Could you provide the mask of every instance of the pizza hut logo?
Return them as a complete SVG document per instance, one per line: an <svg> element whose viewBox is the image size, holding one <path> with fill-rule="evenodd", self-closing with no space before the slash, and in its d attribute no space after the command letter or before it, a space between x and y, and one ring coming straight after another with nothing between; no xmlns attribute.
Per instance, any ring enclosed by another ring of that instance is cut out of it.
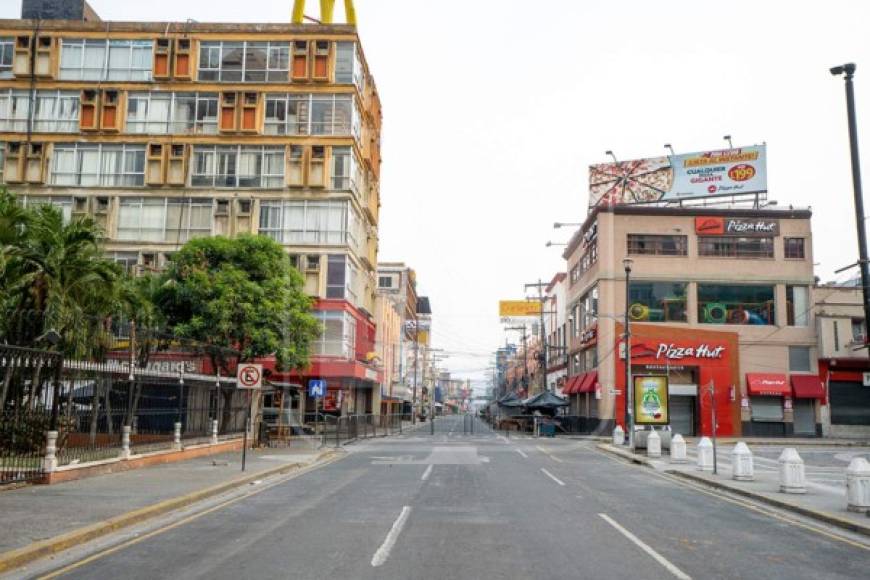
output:
<svg viewBox="0 0 870 580"><path fill-rule="evenodd" d="M718 188L714 185L710 185L709 187L708 185L707 191L712 194L716 192Z"/></svg>
<svg viewBox="0 0 870 580"><path fill-rule="evenodd" d="M742 182L751 179L756 175L756 170L752 165L746 164L739 164L729 168L728 175L733 181Z"/></svg>
<svg viewBox="0 0 870 580"><path fill-rule="evenodd" d="M724 220L722 218L712 217L699 217L695 219L695 229L697 234L714 235L719 234L723 234L725 230Z"/></svg>

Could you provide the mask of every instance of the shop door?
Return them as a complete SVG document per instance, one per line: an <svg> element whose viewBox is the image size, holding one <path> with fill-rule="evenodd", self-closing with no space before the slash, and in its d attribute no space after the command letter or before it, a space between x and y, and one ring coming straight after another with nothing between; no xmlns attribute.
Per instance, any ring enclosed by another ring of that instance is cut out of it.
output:
<svg viewBox="0 0 870 580"><path fill-rule="evenodd" d="M672 432L675 434L679 433L684 436L690 436L695 435L695 405L696 397L688 396L670 395L670 421Z"/></svg>
<svg viewBox="0 0 870 580"><path fill-rule="evenodd" d="M793 404L794 420L794 431L795 435L803 435L816 436L814 404L814 399L795 399Z"/></svg>

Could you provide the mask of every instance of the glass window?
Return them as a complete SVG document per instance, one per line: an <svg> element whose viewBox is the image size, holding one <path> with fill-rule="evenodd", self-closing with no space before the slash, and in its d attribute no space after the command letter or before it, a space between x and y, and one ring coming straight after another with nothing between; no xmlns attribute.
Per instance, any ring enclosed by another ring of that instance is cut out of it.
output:
<svg viewBox="0 0 870 580"><path fill-rule="evenodd" d="M303 94L268 94L266 98L264 130L266 134L277 135L351 135L354 130L355 111L352 95L328 94L319 95Z"/></svg>
<svg viewBox="0 0 870 580"><path fill-rule="evenodd" d="M350 314L342 311L315 311L311 313L323 324L323 331L313 347L314 354L324 356L334 356L349 359L353 359L355 348L355 338L356 322Z"/></svg>
<svg viewBox="0 0 870 580"><path fill-rule="evenodd" d="M629 316L632 321L645 322L687 322L687 284L682 282L631 282L630 289L630 299Z"/></svg>
<svg viewBox="0 0 870 580"><path fill-rule="evenodd" d="M73 198L68 196L24 196L21 198L23 207L31 207L39 205L51 205L60 210L64 223L70 223L72 219L73 202Z"/></svg>
<svg viewBox="0 0 870 580"><path fill-rule="evenodd" d="M699 256L716 257L743 258L774 258L773 237L751 237L749 238L704 236L698 238Z"/></svg>
<svg viewBox="0 0 870 580"><path fill-rule="evenodd" d="M161 241L177 243L183 243L195 237L210 236L212 229L214 208L212 199L171 198L122 198L120 201L117 238L121 240L140 241Z"/></svg>
<svg viewBox="0 0 870 580"><path fill-rule="evenodd" d="M32 128L33 132L78 132L79 93L56 91L37 91L34 99L35 103ZM31 100L29 91L8 90L0 93L0 131L23 132L29 130L27 125L30 114L30 104Z"/></svg>
<svg viewBox="0 0 870 580"><path fill-rule="evenodd" d="M379 288L392 288L392 277L388 276L379 276L378 280L378 284Z"/></svg>
<svg viewBox="0 0 870 580"><path fill-rule="evenodd" d="M347 258L343 255L329 255L328 258L326 298L345 298L346 286L348 278L346 268Z"/></svg>
<svg viewBox="0 0 870 580"><path fill-rule="evenodd" d="M144 186L145 145L123 144L98 144L78 143L64 144L55 144L50 181L51 185L114 186Z"/></svg>
<svg viewBox="0 0 870 580"><path fill-rule="evenodd" d="M809 300L809 288L806 286L794 286L788 285L786 288L787 309L789 326L799 326L803 327L808 326L809 322L810 307Z"/></svg>
<svg viewBox="0 0 870 580"><path fill-rule="evenodd" d="M751 398L751 412L753 421L759 421L780 422L784 420L784 415L782 397L774 396L757 396Z"/></svg>
<svg viewBox="0 0 870 580"><path fill-rule="evenodd" d="M344 245L354 242L352 231L358 220L348 201L319 201L297 200L289 201L265 200L261 202L259 232L272 238L281 243L300 245Z"/></svg>
<svg viewBox="0 0 870 580"><path fill-rule="evenodd" d="M724 285L698 284L698 319L700 323L709 324L731 324L770 325L774 324L775 312L774 286L744 285Z"/></svg>
<svg viewBox="0 0 870 580"><path fill-rule="evenodd" d="M218 107L218 95L213 93L187 93L131 92L128 97L127 131L131 133L150 134L216 134L218 127L217 111Z"/></svg>
<svg viewBox="0 0 870 580"><path fill-rule="evenodd" d="M628 253L638 255L654 255L683 256L687 255L687 236L679 235L628 234Z"/></svg>
<svg viewBox="0 0 870 580"><path fill-rule="evenodd" d="M805 242L804 238L784 238L784 255L786 259L805 259Z"/></svg>
<svg viewBox="0 0 870 580"><path fill-rule="evenodd" d="M810 347L806 346L789 346L789 372L811 372L810 351Z"/></svg>
<svg viewBox="0 0 870 580"><path fill-rule="evenodd" d="M11 37L0 37L0 79L7 78L12 78L12 69L14 50L14 45L15 39Z"/></svg>
<svg viewBox="0 0 870 580"><path fill-rule="evenodd" d="M865 342L866 332L865 324L863 319L852 319L851 323L852 335L854 341L862 344Z"/></svg>
<svg viewBox="0 0 870 580"><path fill-rule="evenodd" d="M194 146L193 167L191 177L191 185L196 187L265 188L282 188L284 184L284 147L278 146Z"/></svg>
<svg viewBox="0 0 870 580"><path fill-rule="evenodd" d="M200 54L198 80L203 81L234 82L287 82L289 78L289 42L244 42L206 41L200 43Z"/></svg>
<svg viewBox="0 0 870 580"><path fill-rule="evenodd" d="M349 84L354 82L354 70L355 46L353 42L336 42L335 80L336 84Z"/></svg>
<svg viewBox="0 0 870 580"><path fill-rule="evenodd" d="M153 42L149 40L133 40L61 39L60 80L102 80L125 81L150 81L152 73L152 60Z"/></svg>

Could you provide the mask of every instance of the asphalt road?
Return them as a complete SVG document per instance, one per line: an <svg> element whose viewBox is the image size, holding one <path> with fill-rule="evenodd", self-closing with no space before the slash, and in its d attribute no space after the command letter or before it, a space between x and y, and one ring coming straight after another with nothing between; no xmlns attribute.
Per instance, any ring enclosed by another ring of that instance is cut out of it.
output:
<svg viewBox="0 0 870 580"><path fill-rule="evenodd" d="M360 579L595 578L648 580L682 578L866 578L870 557L866 546L788 522L766 512L674 482L648 469L623 463L596 450L590 442L501 437L477 422L473 436L459 418L439 418L434 437L425 423L415 433L350 445L348 457L284 483L63 570L64 578L243 578Z"/></svg>

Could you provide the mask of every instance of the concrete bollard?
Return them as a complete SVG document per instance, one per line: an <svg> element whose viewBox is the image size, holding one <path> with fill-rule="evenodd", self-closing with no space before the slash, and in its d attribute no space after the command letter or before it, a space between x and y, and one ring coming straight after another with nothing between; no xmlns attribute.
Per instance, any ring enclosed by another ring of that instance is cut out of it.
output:
<svg viewBox="0 0 870 580"><path fill-rule="evenodd" d="M687 447L684 438L679 434L675 434L672 438L670 447L671 463L687 463Z"/></svg>
<svg viewBox="0 0 870 580"><path fill-rule="evenodd" d="M122 426L121 451L121 459L128 459L131 455L130 442L131 444L131 426L124 425L126 426Z"/></svg>
<svg viewBox="0 0 870 580"><path fill-rule="evenodd" d="M657 458L661 457L661 439L657 432L653 431L649 434L647 441L647 456L653 458Z"/></svg>
<svg viewBox="0 0 870 580"><path fill-rule="evenodd" d="M702 471L713 471L713 448L711 440L707 437L703 437L697 444L697 468Z"/></svg>
<svg viewBox="0 0 870 580"><path fill-rule="evenodd" d="M801 494L806 493L805 474L805 468L804 463L795 448L785 448L778 459L780 476L780 491L784 493Z"/></svg>
<svg viewBox="0 0 870 580"><path fill-rule="evenodd" d="M211 425L211 445L217 445L218 441L218 420L212 420Z"/></svg>
<svg viewBox="0 0 870 580"><path fill-rule="evenodd" d="M621 426L617 425L614 429L612 435L612 445L623 445L625 438L625 432Z"/></svg>
<svg viewBox="0 0 870 580"><path fill-rule="evenodd" d="M45 454L43 460L43 471L46 473L53 473L57 468L57 456L56 458L58 433L57 431L48 431L46 434L46 445Z"/></svg>
<svg viewBox="0 0 870 580"><path fill-rule="evenodd" d="M174 432L173 449L178 450L182 449L181 437L181 433L182 425L179 421L174 424Z"/></svg>
<svg viewBox="0 0 870 580"><path fill-rule="evenodd" d="M732 479L740 481L750 481L754 480L754 465L752 452L744 442L738 442L735 446L731 454L732 466Z"/></svg>
<svg viewBox="0 0 870 580"><path fill-rule="evenodd" d="M856 457L850 463L846 471L847 499L847 510L857 512L866 512L870 513L870 463L862 457Z"/></svg>

